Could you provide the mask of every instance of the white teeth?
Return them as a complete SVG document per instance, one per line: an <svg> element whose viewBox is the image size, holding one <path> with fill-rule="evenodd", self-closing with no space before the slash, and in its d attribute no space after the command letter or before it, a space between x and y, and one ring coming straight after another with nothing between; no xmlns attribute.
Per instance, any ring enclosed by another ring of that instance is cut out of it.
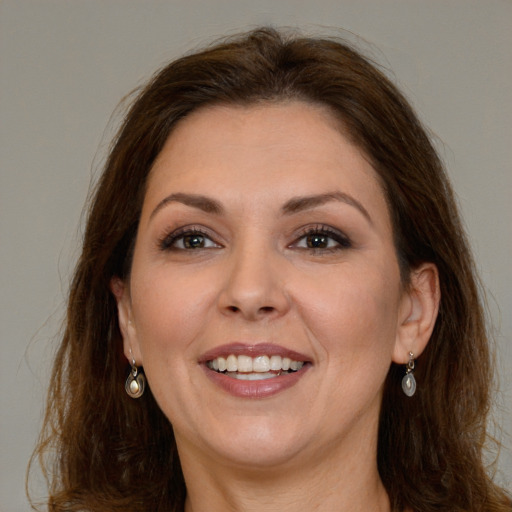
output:
<svg viewBox="0 0 512 512"><path fill-rule="evenodd" d="M253 371L253 361L251 357L246 355L239 355L237 359L237 370L240 372L248 373Z"/></svg>
<svg viewBox="0 0 512 512"><path fill-rule="evenodd" d="M272 355L269 360L270 370L272 370L277 371L282 370L282 360L281 356L276 355Z"/></svg>
<svg viewBox="0 0 512 512"><path fill-rule="evenodd" d="M239 380L250 380L248 381L264 380L277 377L279 375L272 373L268 372L264 373L247 373L229 372L225 374Z"/></svg>
<svg viewBox="0 0 512 512"><path fill-rule="evenodd" d="M229 355L226 360L226 368L228 372L236 372L238 369L238 358L234 355Z"/></svg>
<svg viewBox="0 0 512 512"><path fill-rule="evenodd" d="M291 361L290 365L290 369L294 371L296 371L303 367L303 362L295 361Z"/></svg>
<svg viewBox="0 0 512 512"><path fill-rule="evenodd" d="M256 372L261 372L259 373L268 372L270 369L270 360L268 356L264 355L263 356L259 356L254 358L253 361L253 371Z"/></svg>
<svg viewBox="0 0 512 512"><path fill-rule="evenodd" d="M225 358L221 356L207 362L207 366L211 369L220 372L227 372L228 375L238 375L238 378L248 380L258 380L262 378L276 377L276 373L270 373L268 372L295 371L301 370L305 362L293 360L287 357L282 357L278 355L260 355L254 358L248 355L237 355L231 354Z"/></svg>

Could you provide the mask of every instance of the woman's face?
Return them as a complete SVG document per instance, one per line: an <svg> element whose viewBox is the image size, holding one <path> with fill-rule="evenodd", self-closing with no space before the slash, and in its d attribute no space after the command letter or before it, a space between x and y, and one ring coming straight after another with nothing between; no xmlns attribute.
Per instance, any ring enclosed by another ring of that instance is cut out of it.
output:
<svg viewBox="0 0 512 512"><path fill-rule="evenodd" d="M409 348L402 332L412 303L402 288L386 200L372 167L359 149L349 142L328 110L299 101L245 107L217 106L197 111L177 125L151 170L136 241L130 279L116 288L126 355L131 350L138 364L143 366L153 395L172 424L181 455L193 453L239 464L265 465L361 449L363 442L374 447L383 383L392 360L406 361Z"/></svg>

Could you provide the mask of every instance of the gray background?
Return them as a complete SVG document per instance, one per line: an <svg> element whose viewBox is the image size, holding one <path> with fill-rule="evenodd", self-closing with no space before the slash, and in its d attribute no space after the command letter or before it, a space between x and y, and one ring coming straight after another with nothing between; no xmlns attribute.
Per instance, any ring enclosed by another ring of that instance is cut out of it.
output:
<svg viewBox="0 0 512 512"><path fill-rule="evenodd" d="M300 26L313 33L340 34L339 27L359 36L359 43L392 71L395 78L435 134L456 189L489 300L489 306L495 323L501 386L496 418L509 434L505 435L497 479L511 489L512 347L511 197L512 187L512 0L318 0L314 1L272 0L151 1L121 0L0 0L0 337L0 511L7 512L29 510L24 493L24 472L39 429L50 365L62 316L69 276L78 251L81 211L91 180L100 166L117 119L108 121L120 99L166 61L215 37L260 24ZM35 488L42 489L36 475Z"/></svg>

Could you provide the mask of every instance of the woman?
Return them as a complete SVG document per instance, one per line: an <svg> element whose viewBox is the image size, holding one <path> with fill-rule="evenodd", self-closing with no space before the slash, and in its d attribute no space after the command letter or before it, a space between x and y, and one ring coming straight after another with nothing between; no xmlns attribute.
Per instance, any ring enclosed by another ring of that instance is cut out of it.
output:
<svg viewBox="0 0 512 512"><path fill-rule="evenodd" d="M473 265L448 182L431 142L404 98L374 66L342 42L285 36L271 29L260 29L175 61L158 73L138 96L120 130L91 204L82 253L71 288L65 334L55 363L44 434L38 452L57 451L49 510L134 511L301 510L486 511L511 510L508 498L487 476L482 460L492 370Z"/></svg>

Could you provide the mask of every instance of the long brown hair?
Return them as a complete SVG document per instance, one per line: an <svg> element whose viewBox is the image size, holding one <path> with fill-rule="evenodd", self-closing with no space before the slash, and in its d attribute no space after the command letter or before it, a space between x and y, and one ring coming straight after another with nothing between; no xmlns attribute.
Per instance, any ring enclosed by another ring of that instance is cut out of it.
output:
<svg viewBox="0 0 512 512"><path fill-rule="evenodd" d="M417 362L418 391L412 399L405 398L399 389L404 370L392 364L385 385L378 441L378 468L395 512L410 507L419 511L510 511L506 493L493 484L482 464L492 369L484 320L473 263L449 183L431 141L404 97L377 67L350 46L337 40L308 38L264 28L228 40L173 62L156 74L138 96L120 128L90 206L82 251L71 285L65 330L53 369L44 430L37 451L50 479L50 511L182 511L186 492L171 426L148 391L136 402L123 391L129 366L122 354L115 300L108 287L113 276L127 277L148 173L175 125L192 111L215 103L238 104L296 99L328 106L340 120L349 136L369 157L384 187L393 222L396 250L405 284L411 270L426 260L438 265L442 296L437 324L427 348Z"/></svg>

